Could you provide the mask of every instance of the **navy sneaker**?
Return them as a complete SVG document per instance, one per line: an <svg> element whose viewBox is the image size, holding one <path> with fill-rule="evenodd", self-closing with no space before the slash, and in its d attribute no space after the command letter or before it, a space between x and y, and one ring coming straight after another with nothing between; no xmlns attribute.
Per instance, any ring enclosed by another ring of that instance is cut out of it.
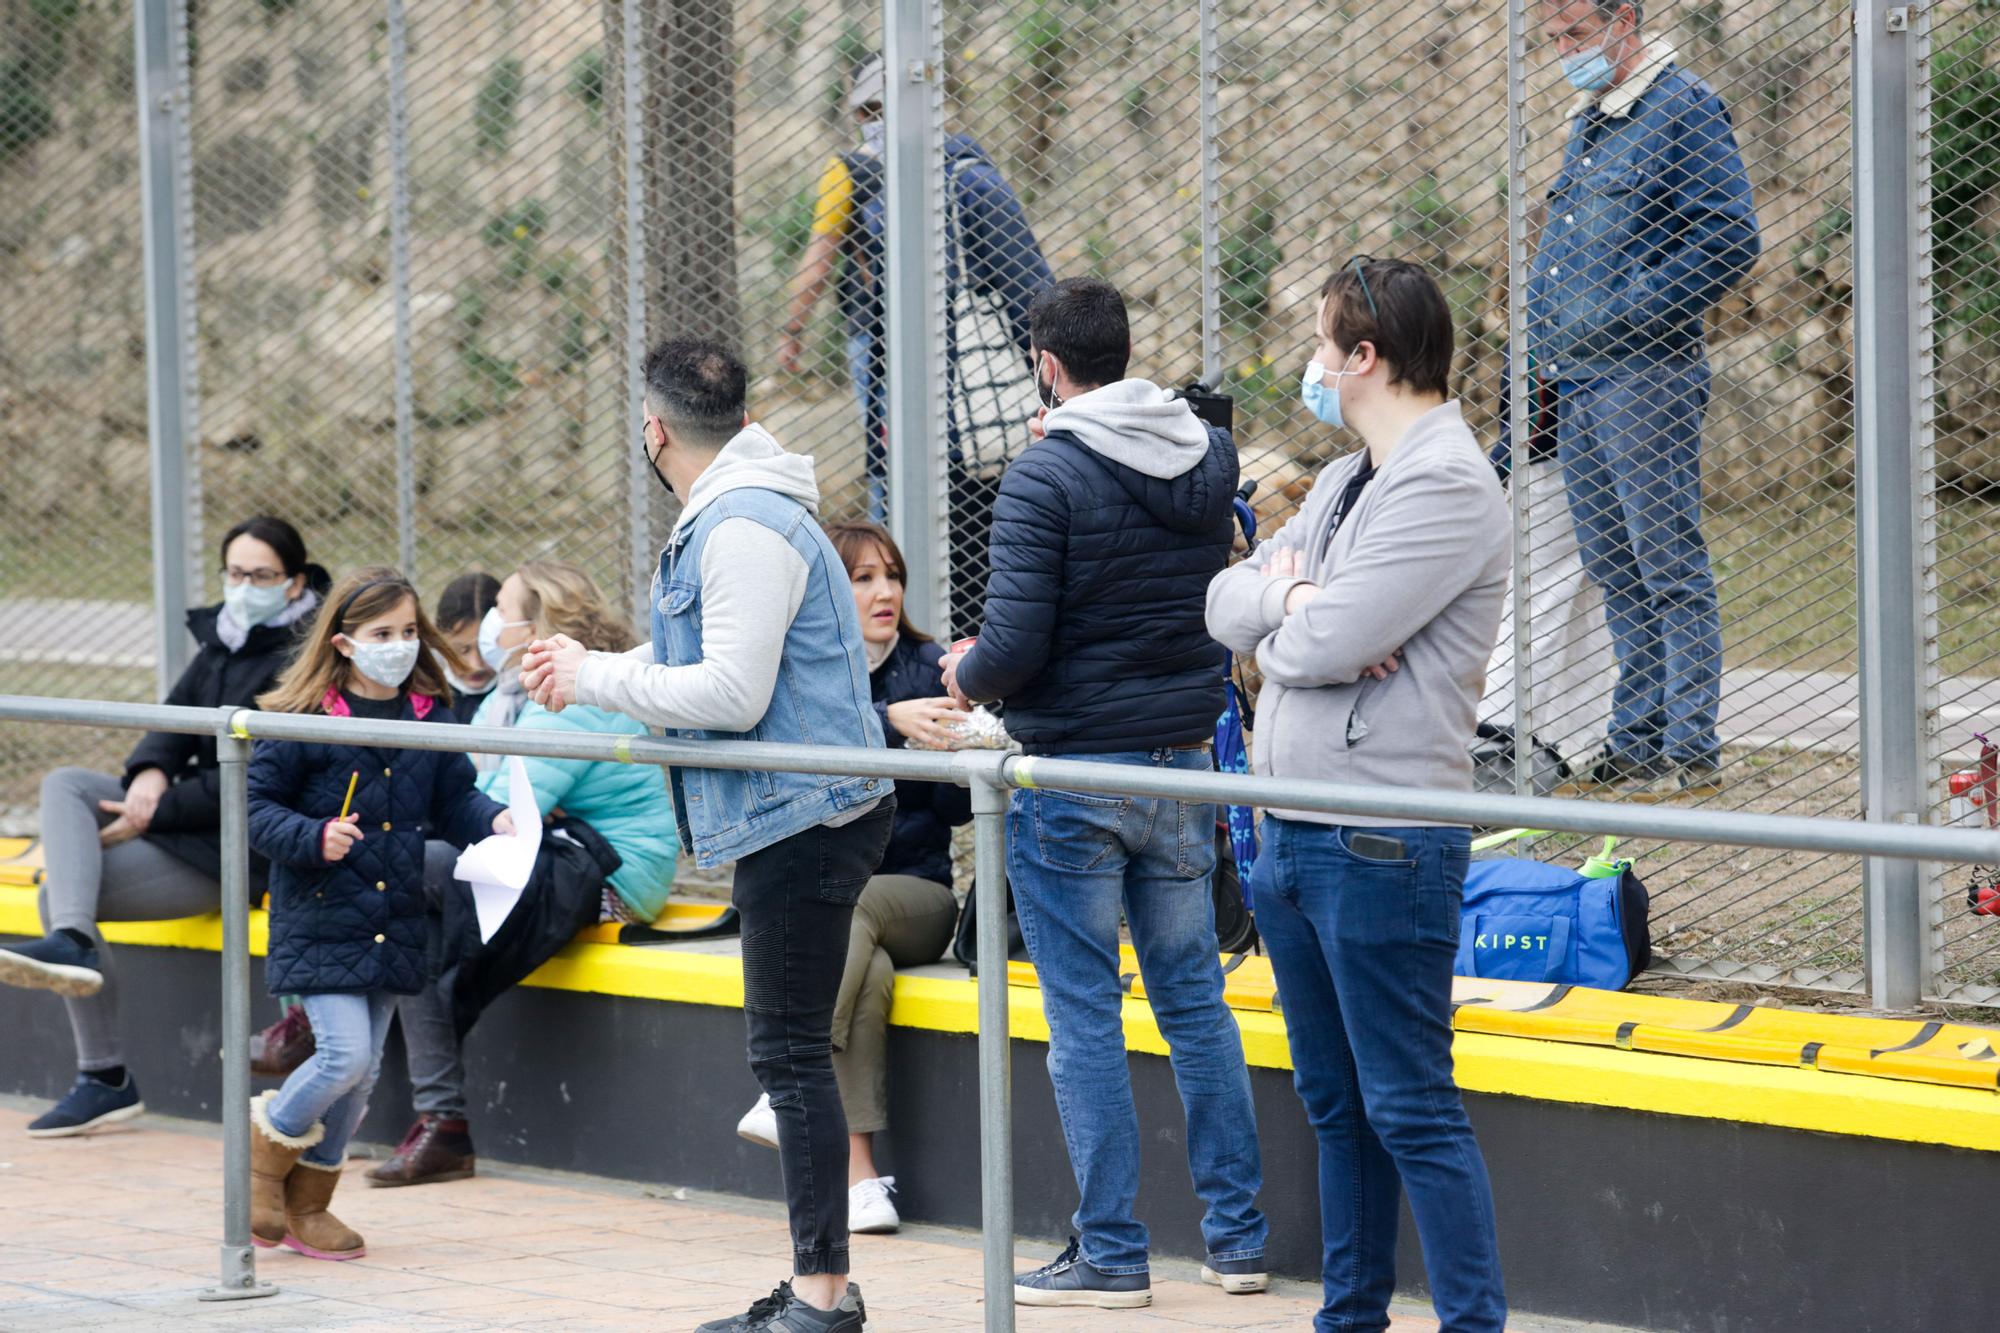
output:
<svg viewBox="0 0 2000 1333"><path fill-rule="evenodd" d="M30 1137L47 1138L81 1135L103 1127L131 1120L142 1114L145 1109L134 1079L127 1071L121 1084L113 1086L81 1073L71 1089L56 1106L28 1125L27 1132Z"/></svg>
<svg viewBox="0 0 2000 1333"><path fill-rule="evenodd" d="M1203 1283L1222 1288L1227 1294L1253 1294L1268 1290L1269 1276L1265 1259L1261 1257L1245 1259L1221 1259L1211 1256L1199 1271Z"/></svg>
<svg viewBox="0 0 2000 1333"><path fill-rule="evenodd" d="M56 931L40 940L24 944L0 946L0 984L52 991L65 996L80 997L96 994L103 986L103 976L97 967L97 950L92 944L80 943L65 931Z"/></svg>
<svg viewBox="0 0 2000 1333"><path fill-rule="evenodd" d="M858 1285L850 1282L840 1306L832 1311L821 1311L797 1298L788 1279L766 1296L755 1301L745 1313L703 1323L694 1333L863 1333L866 1322L865 1306Z"/></svg>
<svg viewBox="0 0 2000 1333"><path fill-rule="evenodd" d="M1015 1280L1016 1304L1043 1307L1086 1307L1106 1309L1146 1308L1151 1302L1150 1279L1147 1273L1108 1275L1081 1257L1077 1238L1071 1236L1068 1246L1056 1260Z"/></svg>

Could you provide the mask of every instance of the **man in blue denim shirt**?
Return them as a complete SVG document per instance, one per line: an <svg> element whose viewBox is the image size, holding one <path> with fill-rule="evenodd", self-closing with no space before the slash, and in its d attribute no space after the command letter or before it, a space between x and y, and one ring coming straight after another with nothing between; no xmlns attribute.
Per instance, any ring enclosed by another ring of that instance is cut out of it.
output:
<svg viewBox="0 0 2000 1333"><path fill-rule="evenodd" d="M1691 794L1714 790L1720 751L1717 729L1722 657L1718 600L1701 531L1700 430L1710 387L1704 316L1754 264L1761 250L1750 188L1725 105L1707 85L1679 67L1668 43L1644 40L1637 0L1550 0L1544 26L1578 95L1561 169L1552 189L1528 292L1530 354L1540 376L1556 385L1558 447L1585 566L1602 587L1618 662L1609 738L1591 781Z"/></svg>

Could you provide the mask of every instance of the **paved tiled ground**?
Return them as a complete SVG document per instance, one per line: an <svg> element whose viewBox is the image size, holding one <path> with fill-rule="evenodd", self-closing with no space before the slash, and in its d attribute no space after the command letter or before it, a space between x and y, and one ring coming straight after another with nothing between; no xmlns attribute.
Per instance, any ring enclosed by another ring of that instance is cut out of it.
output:
<svg viewBox="0 0 2000 1333"><path fill-rule="evenodd" d="M260 1273L283 1288L271 1299L215 1305L196 1302L194 1292L214 1276L220 1209L220 1142L215 1128L151 1117L125 1129L83 1139L40 1141L25 1136L26 1102L0 1098L0 1331L17 1333L229 1327L250 1330L336 1329L346 1333L470 1333L497 1329L541 1333L683 1333L704 1319L741 1308L783 1276L788 1248L780 1211L764 1202L637 1187L589 1178L493 1167L471 1182L401 1190L365 1189L355 1162L335 1210L369 1238L369 1257L341 1265L260 1251ZM856 1237L855 1272L867 1295L871 1333L977 1329L982 1317L976 1236L924 1226L893 1237ZM1265 1296L1232 1298L1192 1281L1192 1269L1169 1263L1155 1268L1155 1307L1143 1312L1020 1311L1021 1332L1309 1328L1314 1293L1290 1283ZM1436 1329L1432 1320L1399 1317L1397 1333Z"/></svg>

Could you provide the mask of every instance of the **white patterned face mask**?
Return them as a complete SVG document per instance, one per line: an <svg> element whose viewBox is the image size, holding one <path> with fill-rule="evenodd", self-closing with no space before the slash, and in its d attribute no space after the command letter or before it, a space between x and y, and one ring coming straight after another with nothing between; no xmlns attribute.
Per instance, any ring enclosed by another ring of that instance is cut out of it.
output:
<svg viewBox="0 0 2000 1333"><path fill-rule="evenodd" d="M420 640L410 639L388 643L371 643L351 642L351 660L358 671L372 681L386 688L399 690L412 673L422 647Z"/></svg>

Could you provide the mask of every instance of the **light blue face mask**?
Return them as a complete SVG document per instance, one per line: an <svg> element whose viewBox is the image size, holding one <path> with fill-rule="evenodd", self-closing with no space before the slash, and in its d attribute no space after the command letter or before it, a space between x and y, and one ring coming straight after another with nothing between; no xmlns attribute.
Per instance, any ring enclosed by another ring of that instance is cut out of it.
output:
<svg viewBox="0 0 2000 1333"><path fill-rule="evenodd" d="M1317 360L1310 361L1302 379L1300 393L1302 403L1319 421L1337 429L1345 427L1340 398L1338 379L1350 372L1346 369L1352 362L1355 353L1351 353L1341 370L1332 374L1330 385L1324 363Z"/></svg>
<svg viewBox="0 0 2000 1333"><path fill-rule="evenodd" d="M235 620L247 629L266 623L281 612L289 602L290 582L281 582L270 587L260 587L253 583L246 581L240 584L225 585L223 592L224 602Z"/></svg>
<svg viewBox="0 0 2000 1333"><path fill-rule="evenodd" d="M1581 91L1598 91L1610 86L1617 70L1601 46L1596 49L1563 57L1561 62L1564 74L1573 87Z"/></svg>
<svg viewBox="0 0 2000 1333"><path fill-rule="evenodd" d="M411 639L385 643L375 642L353 642L351 659L357 671L384 688L399 689L413 672L422 646L419 640Z"/></svg>

